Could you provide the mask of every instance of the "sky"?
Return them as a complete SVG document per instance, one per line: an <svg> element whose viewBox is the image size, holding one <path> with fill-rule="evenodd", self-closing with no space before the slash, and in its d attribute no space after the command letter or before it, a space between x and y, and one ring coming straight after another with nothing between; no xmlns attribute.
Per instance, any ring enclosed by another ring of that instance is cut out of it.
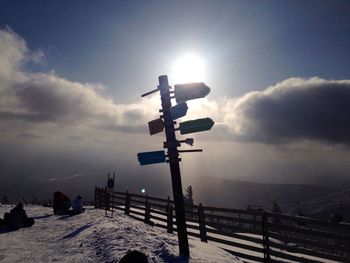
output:
<svg viewBox="0 0 350 263"><path fill-rule="evenodd" d="M216 123L211 131L191 135L195 140L195 148L204 148L204 153L183 154L181 165L185 185L205 176L223 177L238 180L271 183L301 183L350 187L349 144L350 140L350 5L347 1L73 1L10 1L0 0L0 193L5 191L31 195L47 194L55 187L67 188L71 191L82 191L104 183L108 172L116 172L120 187L136 190L144 188L151 194L168 194L171 190L169 169L164 163L140 168L135 155L143 151L162 150L163 134L149 136L146 123L158 117L160 105L159 93L142 99L140 95L157 87L159 75L168 75L170 85L188 81L204 81L211 89L211 93L204 99L189 102L189 112L183 120L211 117Z"/></svg>

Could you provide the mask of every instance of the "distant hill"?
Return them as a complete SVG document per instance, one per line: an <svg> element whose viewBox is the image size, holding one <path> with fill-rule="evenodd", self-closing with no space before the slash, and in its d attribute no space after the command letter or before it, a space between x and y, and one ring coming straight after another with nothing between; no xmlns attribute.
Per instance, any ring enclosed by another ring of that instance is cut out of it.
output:
<svg viewBox="0 0 350 263"><path fill-rule="evenodd" d="M248 204L262 206L266 209L271 209L273 200L276 200L284 211L289 211L294 207L296 207L298 201L302 202L333 193L340 190L339 188L313 185L283 184L275 184L257 183L238 181L229 179L212 177L204 177L199 179L197 178L189 182L193 187L195 203L200 202L207 205L235 208L241 208L245 209Z"/></svg>
<svg viewBox="0 0 350 263"><path fill-rule="evenodd" d="M350 221L350 189L346 189L328 194L312 199L302 202L300 207L303 213L307 216L320 218L324 219L328 219L331 215L335 213L339 207L344 218L348 221ZM296 211L294 207L287 212L290 214L295 214Z"/></svg>

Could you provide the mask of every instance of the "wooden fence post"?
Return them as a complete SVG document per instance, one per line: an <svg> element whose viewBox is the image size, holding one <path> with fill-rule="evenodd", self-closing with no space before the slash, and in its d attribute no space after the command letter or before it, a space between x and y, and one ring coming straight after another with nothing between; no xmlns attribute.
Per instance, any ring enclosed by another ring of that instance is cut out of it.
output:
<svg viewBox="0 0 350 263"><path fill-rule="evenodd" d="M108 191L106 187L104 190L104 204L105 212L105 216L107 216L107 213L110 209L110 193L109 195Z"/></svg>
<svg viewBox="0 0 350 263"><path fill-rule="evenodd" d="M170 202L170 198L168 196L168 202L166 207L167 217L167 232L169 233L173 233L173 208Z"/></svg>
<svg viewBox="0 0 350 263"><path fill-rule="evenodd" d="M97 187L95 187L94 198L94 208L100 208L100 197L99 188Z"/></svg>
<svg viewBox="0 0 350 263"><path fill-rule="evenodd" d="M206 227L205 221L204 210L202 205L200 202L198 209L198 220L200 233L200 237L202 242L207 242L207 238Z"/></svg>
<svg viewBox="0 0 350 263"><path fill-rule="evenodd" d="M111 211L111 215L113 218L114 210L114 193L113 191L110 195L110 203Z"/></svg>
<svg viewBox="0 0 350 263"><path fill-rule="evenodd" d="M130 201L131 197L129 193L127 192L129 191L126 191L125 206L125 214L129 215L130 209Z"/></svg>
<svg viewBox="0 0 350 263"><path fill-rule="evenodd" d="M270 253L269 242L269 238L268 233L269 235L268 224L268 216L265 210L262 215L262 229L263 241L264 257L264 261L265 263L269 263L270 261Z"/></svg>
<svg viewBox="0 0 350 263"><path fill-rule="evenodd" d="M99 206L102 210L104 207L104 193L102 188L100 188L99 191Z"/></svg>
<svg viewBox="0 0 350 263"><path fill-rule="evenodd" d="M145 211L145 215L144 222L149 224L150 222L150 204L148 195L146 195Z"/></svg>
<svg viewBox="0 0 350 263"><path fill-rule="evenodd" d="M100 197L100 208L103 209L104 209L104 199L105 197L103 188L100 188L100 195L99 193Z"/></svg>

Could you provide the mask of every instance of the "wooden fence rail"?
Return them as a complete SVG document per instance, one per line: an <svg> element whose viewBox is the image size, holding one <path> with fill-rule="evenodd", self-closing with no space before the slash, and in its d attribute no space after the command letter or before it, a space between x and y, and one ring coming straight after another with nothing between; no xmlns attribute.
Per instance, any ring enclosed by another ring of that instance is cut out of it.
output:
<svg viewBox="0 0 350 263"><path fill-rule="evenodd" d="M311 218L291 216L259 210L246 210L212 207L200 205L185 205L186 220L188 235L199 238L203 242L212 242L234 255L250 261L261 262L305 262L309 263L334 262L350 262L350 224L337 224ZM174 203L170 198L164 199L126 192L118 192L108 193L104 188L95 188L95 208L108 210L112 208L120 210L131 217L149 224L166 229L170 233L176 232L176 221Z"/></svg>

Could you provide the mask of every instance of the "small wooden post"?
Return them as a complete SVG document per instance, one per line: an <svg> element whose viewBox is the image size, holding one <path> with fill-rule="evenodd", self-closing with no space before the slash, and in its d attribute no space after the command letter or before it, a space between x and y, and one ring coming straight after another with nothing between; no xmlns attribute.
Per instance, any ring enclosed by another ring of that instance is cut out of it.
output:
<svg viewBox="0 0 350 263"><path fill-rule="evenodd" d="M173 208L170 202L170 198L168 196L168 202L166 207L167 217L167 232L169 233L173 233Z"/></svg>
<svg viewBox="0 0 350 263"><path fill-rule="evenodd" d="M200 233L200 237L202 242L207 242L207 238L206 227L205 221L204 210L202 205L200 202L198 209L198 220Z"/></svg>
<svg viewBox="0 0 350 263"><path fill-rule="evenodd" d="M110 201L111 201L110 198L110 193L109 195L108 191L106 187L104 190L104 204L105 212L105 216L107 216L107 213L110 209L110 204L111 206Z"/></svg>
<svg viewBox="0 0 350 263"><path fill-rule="evenodd" d="M114 214L114 193L113 191L110 195L110 199L111 213L112 218Z"/></svg>
<svg viewBox="0 0 350 263"><path fill-rule="evenodd" d="M100 205L101 209L105 209L105 203L103 202L105 202L104 198L105 200L105 193L103 188L100 188Z"/></svg>
<svg viewBox="0 0 350 263"><path fill-rule="evenodd" d="M262 215L262 229L263 241L264 257L264 261L265 263L269 263L270 261L270 255L269 242L269 238L268 234L269 230L268 229L268 216L265 210Z"/></svg>
<svg viewBox="0 0 350 263"><path fill-rule="evenodd" d="M149 224L150 222L150 204L148 195L146 195L145 211L145 215L144 222Z"/></svg>
<svg viewBox="0 0 350 263"><path fill-rule="evenodd" d="M99 188L97 187L95 187L94 198L95 198L94 201L95 199L94 204L94 208L100 208L100 201Z"/></svg>
<svg viewBox="0 0 350 263"><path fill-rule="evenodd" d="M129 193L127 192L129 191L126 191L125 206L125 214L129 215L130 209L130 201L131 197Z"/></svg>
<svg viewBox="0 0 350 263"><path fill-rule="evenodd" d="M94 207L96 210L97 206L97 188L95 185L94 198Z"/></svg>
<svg viewBox="0 0 350 263"><path fill-rule="evenodd" d="M98 208L102 209L103 207L103 195L102 190L100 187L98 190Z"/></svg>

